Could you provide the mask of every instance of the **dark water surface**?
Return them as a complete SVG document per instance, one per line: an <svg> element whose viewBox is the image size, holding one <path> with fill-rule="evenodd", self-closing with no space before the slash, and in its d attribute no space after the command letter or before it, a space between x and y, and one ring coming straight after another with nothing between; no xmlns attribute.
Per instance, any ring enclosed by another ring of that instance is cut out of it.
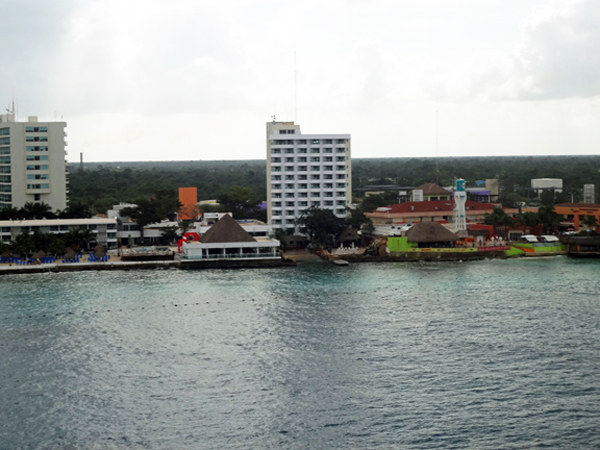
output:
<svg viewBox="0 0 600 450"><path fill-rule="evenodd" d="M283 269L223 271L137 271L7 276L0 278L0 449L347 449L351 448L462 449L600 448L600 262L556 258L464 263L426 263L358 264L342 268L319 262Z"/></svg>

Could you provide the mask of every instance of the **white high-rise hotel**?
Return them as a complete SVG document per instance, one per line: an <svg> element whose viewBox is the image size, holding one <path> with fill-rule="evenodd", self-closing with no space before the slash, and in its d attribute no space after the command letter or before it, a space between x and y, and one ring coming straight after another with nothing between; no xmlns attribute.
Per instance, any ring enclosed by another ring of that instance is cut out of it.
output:
<svg viewBox="0 0 600 450"><path fill-rule="evenodd" d="M68 188L65 163L65 122L38 122L36 117L32 116L28 118L28 122L16 122L14 113L0 115L0 209L7 207L21 207L28 202L36 203L43 202L51 206L53 210L62 210L67 207L68 199Z"/></svg>
<svg viewBox="0 0 600 450"><path fill-rule="evenodd" d="M338 217L342 218L346 217L346 207L351 201L351 139L349 134L301 134L299 125L289 122L273 122L267 123L267 180L268 220L274 230L281 229L298 231L295 222L309 206L314 206L330 210Z"/></svg>

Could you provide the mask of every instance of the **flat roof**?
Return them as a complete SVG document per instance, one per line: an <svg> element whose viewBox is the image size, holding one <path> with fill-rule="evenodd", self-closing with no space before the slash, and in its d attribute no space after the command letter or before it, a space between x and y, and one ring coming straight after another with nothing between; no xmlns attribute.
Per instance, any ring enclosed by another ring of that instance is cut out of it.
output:
<svg viewBox="0 0 600 450"><path fill-rule="evenodd" d="M100 218L85 218L83 219L58 219L24 220L16 220L0 221L0 226L5 227L32 226L74 225L104 224L116 224L118 219Z"/></svg>

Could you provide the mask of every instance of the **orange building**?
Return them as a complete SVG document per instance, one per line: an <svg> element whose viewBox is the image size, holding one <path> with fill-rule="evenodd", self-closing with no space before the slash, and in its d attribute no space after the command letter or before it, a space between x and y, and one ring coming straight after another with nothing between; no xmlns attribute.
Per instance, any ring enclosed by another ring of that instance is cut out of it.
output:
<svg viewBox="0 0 600 450"><path fill-rule="evenodd" d="M179 211L179 220L197 220L199 215L198 203L197 196L197 187L188 187L186 188L179 188L179 201L181 204Z"/></svg>
<svg viewBox="0 0 600 450"><path fill-rule="evenodd" d="M575 231L579 230L582 222L586 216L594 216L598 224L600 225L600 204L584 203L564 203L560 204L556 204L554 207L555 212L563 216L565 222L572 224Z"/></svg>

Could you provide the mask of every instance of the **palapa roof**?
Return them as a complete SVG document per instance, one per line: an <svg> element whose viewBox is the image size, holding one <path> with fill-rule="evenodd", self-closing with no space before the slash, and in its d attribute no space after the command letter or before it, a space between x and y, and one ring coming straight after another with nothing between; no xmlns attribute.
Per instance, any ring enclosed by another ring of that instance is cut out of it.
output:
<svg viewBox="0 0 600 450"><path fill-rule="evenodd" d="M414 189L423 190L423 196L441 195L448 196L453 194L445 189L434 183L425 183Z"/></svg>
<svg viewBox="0 0 600 450"><path fill-rule="evenodd" d="M415 223L406 233L406 235L408 242L423 242L427 243L436 242L449 242L458 240L457 236L442 225L436 222L421 222L419 223Z"/></svg>
<svg viewBox="0 0 600 450"><path fill-rule="evenodd" d="M46 256L46 252L42 251L44 250L39 250L30 257L32 258L36 258L36 259L45 257Z"/></svg>
<svg viewBox="0 0 600 450"><path fill-rule="evenodd" d="M210 243L222 243L245 242L256 242L256 239L253 237L238 224L231 216L226 214L216 223L200 238L200 242L205 244Z"/></svg>
<svg viewBox="0 0 600 450"><path fill-rule="evenodd" d="M66 252L63 257L66 258L74 258L76 255L77 257L77 252L71 248L69 248Z"/></svg>

